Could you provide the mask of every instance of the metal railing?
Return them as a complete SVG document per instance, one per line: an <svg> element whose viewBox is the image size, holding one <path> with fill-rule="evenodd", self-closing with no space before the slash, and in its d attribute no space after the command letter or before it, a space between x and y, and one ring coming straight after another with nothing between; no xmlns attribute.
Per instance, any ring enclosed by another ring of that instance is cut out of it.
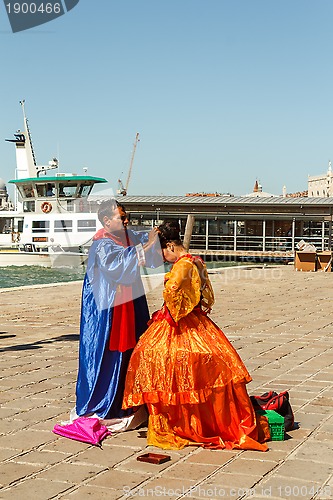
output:
<svg viewBox="0 0 333 500"><path fill-rule="evenodd" d="M255 251L278 252L289 252L297 249L297 243L303 240L307 243L315 246L316 250L322 251L328 249L329 245L329 237L325 235L321 236L298 236L293 238L290 236L283 237L277 236L273 237L269 236L237 235L203 235L193 234L191 240L191 247L203 250L212 250L216 251L220 250L241 251Z"/></svg>

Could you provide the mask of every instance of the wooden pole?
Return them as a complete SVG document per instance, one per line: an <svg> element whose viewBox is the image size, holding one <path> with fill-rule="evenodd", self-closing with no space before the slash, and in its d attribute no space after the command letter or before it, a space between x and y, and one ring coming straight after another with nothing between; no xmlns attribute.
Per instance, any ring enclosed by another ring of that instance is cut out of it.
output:
<svg viewBox="0 0 333 500"><path fill-rule="evenodd" d="M193 215L188 215L185 229L183 245L186 251L188 252L190 247L190 243L192 235L194 223L195 219Z"/></svg>

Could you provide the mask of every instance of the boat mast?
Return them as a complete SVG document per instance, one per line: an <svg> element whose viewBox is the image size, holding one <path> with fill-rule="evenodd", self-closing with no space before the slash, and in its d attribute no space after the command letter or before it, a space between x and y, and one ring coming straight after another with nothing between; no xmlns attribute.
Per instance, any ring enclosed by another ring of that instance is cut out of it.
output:
<svg viewBox="0 0 333 500"><path fill-rule="evenodd" d="M14 134L15 139L10 140L5 139L10 142L14 142L16 146L16 178L19 179L34 177L36 177L37 173L36 163L35 156L33 150L30 132L28 125L28 121L25 114L24 106L25 100L20 101L23 113L24 125L24 130L23 132L19 130Z"/></svg>
<svg viewBox="0 0 333 500"><path fill-rule="evenodd" d="M28 121L26 117L25 110L25 100L21 100L20 103L22 108L23 114L24 124L26 136L27 139L28 137L29 142L34 165L36 166L36 159L33 147L30 130L29 128Z"/></svg>

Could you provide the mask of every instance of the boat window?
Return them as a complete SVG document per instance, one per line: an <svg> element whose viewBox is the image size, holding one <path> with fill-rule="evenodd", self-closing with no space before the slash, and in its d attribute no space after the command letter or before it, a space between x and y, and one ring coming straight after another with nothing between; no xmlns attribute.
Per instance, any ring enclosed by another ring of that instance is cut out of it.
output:
<svg viewBox="0 0 333 500"><path fill-rule="evenodd" d="M43 220L40 220L36 221L32 221L32 231L33 233L42 232L49 232L50 224L50 222L48 221Z"/></svg>
<svg viewBox="0 0 333 500"><path fill-rule="evenodd" d="M92 188L92 185L81 185L80 189L79 190L79 196L82 197L88 197L89 194Z"/></svg>
<svg viewBox="0 0 333 500"><path fill-rule="evenodd" d="M14 219L10 218L6 219L4 218L0 218L0 233L4 234L8 234L11 233L12 229L14 226Z"/></svg>
<svg viewBox="0 0 333 500"><path fill-rule="evenodd" d="M58 196L61 197L65 197L66 195L64 191L64 185L60 183L59 185L58 192Z"/></svg>
<svg viewBox="0 0 333 500"><path fill-rule="evenodd" d="M20 191L24 198L30 198L34 197L34 193L32 184L28 184L23 186L23 190L20 189Z"/></svg>
<svg viewBox="0 0 333 500"><path fill-rule="evenodd" d="M45 185L38 185L36 186L37 192L37 196L40 197L45 197L46 195L45 189Z"/></svg>
<svg viewBox="0 0 333 500"><path fill-rule="evenodd" d="M25 201L23 204L23 211L26 212L35 212L35 201Z"/></svg>
<svg viewBox="0 0 333 500"><path fill-rule="evenodd" d="M54 191L55 185L51 183L47 183L46 190L46 196L55 196L55 192Z"/></svg>
<svg viewBox="0 0 333 500"><path fill-rule="evenodd" d="M77 188L77 184L72 184L68 185L64 183L65 184L59 184L59 196L71 197L75 197L76 192Z"/></svg>
<svg viewBox="0 0 333 500"><path fill-rule="evenodd" d="M63 232L61 231L68 232L72 232L73 221L71 220L55 220L54 223L54 231L57 232Z"/></svg>
<svg viewBox="0 0 333 500"><path fill-rule="evenodd" d="M90 220L78 220L77 224L77 228L78 232L96 231L96 221L94 220L88 219Z"/></svg>

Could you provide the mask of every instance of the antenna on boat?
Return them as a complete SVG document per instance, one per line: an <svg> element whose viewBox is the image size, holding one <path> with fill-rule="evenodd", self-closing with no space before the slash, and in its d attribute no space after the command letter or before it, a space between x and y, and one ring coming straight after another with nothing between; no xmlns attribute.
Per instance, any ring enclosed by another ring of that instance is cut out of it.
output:
<svg viewBox="0 0 333 500"><path fill-rule="evenodd" d="M36 159L33 147L30 130L29 128L28 121L26 117L25 110L25 101L24 99L21 101L19 101L21 105L23 113L24 123L26 132L29 140L32 156L35 167L36 165Z"/></svg>

